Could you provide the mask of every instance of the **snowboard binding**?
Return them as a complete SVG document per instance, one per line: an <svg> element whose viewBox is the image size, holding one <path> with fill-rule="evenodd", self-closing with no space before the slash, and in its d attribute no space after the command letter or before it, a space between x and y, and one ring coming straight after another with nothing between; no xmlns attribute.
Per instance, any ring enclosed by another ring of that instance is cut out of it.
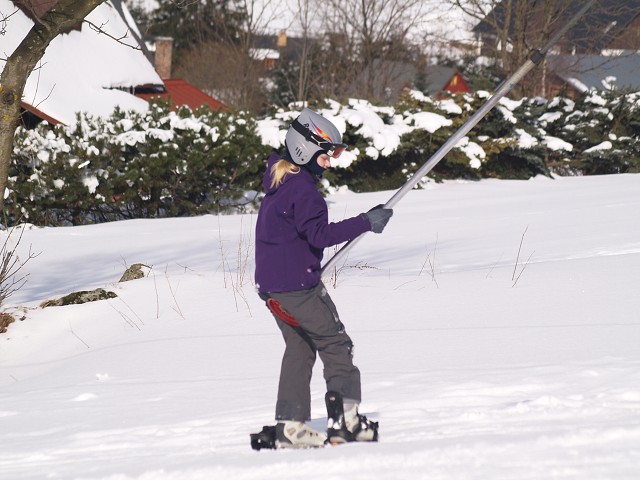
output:
<svg viewBox="0 0 640 480"><path fill-rule="evenodd" d="M327 409L328 420L327 437L327 443L334 445L350 442L359 441L367 441L378 442L378 422L374 422L367 419L366 416L357 413L357 408L350 414L354 417L350 419L345 419L343 399L340 393L329 391L325 396L325 401Z"/></svg>
<svg viewBox="0 0 640 480"><path fill-rule="evenodd" d="M335 445L352 442L378 442L378 422L369 421L366 416L359 414L355 405L345 414L342 394L330 390L325 396L328 420L326 444ZM277 425L264 426L261 432L250 434L251 446L254 450L283 448L282 437L279 445L278 440ZM323 446L315 444L310 446Z"/></svg>
<svg viewBox="0 0 640 480"><path fill-rule="evenodd" d="M264 449L276 449L276 425L273 426L263 426L262 431L258 433L250 434L251 444L252 449L259 451L259 450Z"/></svg>

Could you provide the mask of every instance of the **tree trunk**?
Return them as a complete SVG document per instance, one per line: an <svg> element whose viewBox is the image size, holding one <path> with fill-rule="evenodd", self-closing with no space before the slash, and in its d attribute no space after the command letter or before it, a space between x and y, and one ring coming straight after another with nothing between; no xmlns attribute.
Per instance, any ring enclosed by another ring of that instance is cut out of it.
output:
<svg viewBox="0 0 640 480"><path fill-rule="evenodd" d="M0 78L0 212L4 207L4 200L13 146L14 135L20 119L20 105L26 82L33 69L44 54L46 49L50 43L57 35L79 23L93 10L106 0L62 0L56 5L43 15L28 33L13 53L8 57Z"/></svg>

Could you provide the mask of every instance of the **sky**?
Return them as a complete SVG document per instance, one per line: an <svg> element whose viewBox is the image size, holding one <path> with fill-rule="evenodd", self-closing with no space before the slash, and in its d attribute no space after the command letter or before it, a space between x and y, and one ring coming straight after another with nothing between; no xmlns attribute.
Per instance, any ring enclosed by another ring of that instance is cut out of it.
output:
<svg viewBox="0 0 640 480"><path fill-rule="evenodd" d="M416 26L412 30L410 36L417 44L422 43L425 50L429 52L437 42L439 49L446 48L447 43L453 40L471 40L470 30L477 20L451 6L451 2L440 0L424 0L417 3L417 10L413 16ZM258 31L273 35L284 32L291 36L302 36L304 31L301 16L305 0L288 0L284 1L264 0L247 0L245 3L248 10L253 12L254 25ZM325 29L324 15L321 10L327 4L309 2L309 27L311 32L317 35ZM148 12L156 9L158 4L157 0L126 0L128 5L139 5Z"/></svg>
<svg viewBox="0 0 640 480"><path fill-rule="evenodd" d="M424 0L416 3L415 10L410 17L414 25L409 29L408 37L415 45L419 45L422 51L431 56L444 55L453 58L457 58L459 53L451 42L462 41L468 43L473 41L472 29L478 20L466 14L446 1L440 0ZM285 2L275 2L271 0L255 1L254 14L255 22L259 30L275 35L283 31L290 36L302 36L304 31L300 5L305 3L297 0L289 0ZM318 4L310 2L309 17L310 32L315 35L322 34L327 28L324 21L324 16L318 8ZM377 30L379 26L374 25L372 29Z"/></svg>
<svg viewBox="0 0 640 480"><path fill-rule="evenodd" d="M24 267L28 282L5 303L8 310L25 319L12 323L0 343L0 479L211 480L318 477L329 479L523 479L636 480L640 471L640 301L638 296L640 259L640 175L537 178L525 181L430 182L398 203L387 229L381 235L367 234L350 253L335 279L324 280L355 346L355 359L364 379L361 412L380 424L380 442L298 451L252 451L248 435L273 422L279 365L284 345L274 321L253 289L253 232L256 214L127 221L80 227L42 228L24 225L7 240L23 260L34 254ZM331 221L338 221L385 202L394 192L355 194L343 189L327 198ZM41 302L75 291L104 288L117 294L117 298L82 305L40 308ZM312 427L322 431L326 425L321 361L317 362L312 383ZM117 283L126 267L138 262L146 265L146 278Z"/></svg>

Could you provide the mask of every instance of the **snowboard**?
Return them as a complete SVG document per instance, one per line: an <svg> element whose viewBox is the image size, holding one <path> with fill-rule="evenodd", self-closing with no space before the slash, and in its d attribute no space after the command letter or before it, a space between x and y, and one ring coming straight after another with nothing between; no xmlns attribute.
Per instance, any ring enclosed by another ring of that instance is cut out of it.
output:
<svg viewBox="0 0 640 480"><path fill-rule="evenodd" d="M361 425L352 432L347 429L344 420L344 415L343 398L339 393L330 391L326 393L325 400L329 422L327 430L328 437L324 445L337 445L362 440L362 432L369 432L369 436L365 439L370 442L378 442L378 423L369 421L365 416L359 415ZM253 450L270 449L278 449L276 441L276 426L264 426L261 432L250 434L251 446ZM304 448L319 448L314 446Z"/></svg>

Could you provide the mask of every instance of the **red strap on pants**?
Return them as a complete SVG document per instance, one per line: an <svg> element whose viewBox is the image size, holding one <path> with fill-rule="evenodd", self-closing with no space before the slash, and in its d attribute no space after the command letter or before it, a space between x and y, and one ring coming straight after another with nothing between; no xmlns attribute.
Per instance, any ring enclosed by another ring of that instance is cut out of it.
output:
<svg viewBox="0 0 640 480"><path fill-rule="evenodd" d="M294 327L298 327L300 326L297 320L290 314L285 310L282 307L278 301L272 298L268 298L266 302L267 306L272 312L274 314L284 322Z"/></svg>

